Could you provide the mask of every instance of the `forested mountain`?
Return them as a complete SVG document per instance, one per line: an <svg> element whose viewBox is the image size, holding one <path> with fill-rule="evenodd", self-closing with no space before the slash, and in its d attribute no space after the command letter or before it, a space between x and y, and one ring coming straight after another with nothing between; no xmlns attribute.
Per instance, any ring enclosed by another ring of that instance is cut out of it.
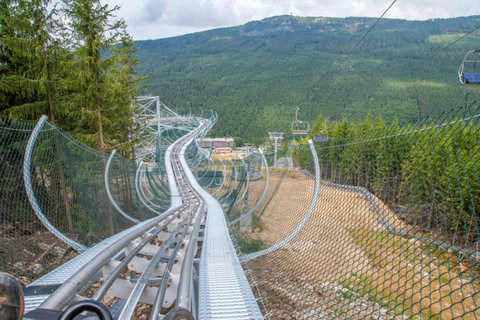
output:
<svg viewBox="0 0 480 320"><path fill-rule="evenodd" d="M336 18L277 16L235 27L212 30L178 37L157 40L137 41L139 64L136 70L141 74L149 74L147 94L159 95L164 103L183 112L213 109L218 112L219 121L212 131L213 136L232 135L258 142L266 136L268 131L289 131L297 106L301 108L299 118L313 123L318 113L337 121L346 118L354 120L363 119L369 111L374 117L381 116L388 122L396 117L401 121L439 113L446 109L463 104L468 92L470 101L479 97L480 86L462 86L458 80L457 69L467 51L480 47L480 32L473 33L445 49L441 49L464 34L480 26L480 16L418 21L383 19L352 54L346 57L376 20L371 18Z"/></svg>

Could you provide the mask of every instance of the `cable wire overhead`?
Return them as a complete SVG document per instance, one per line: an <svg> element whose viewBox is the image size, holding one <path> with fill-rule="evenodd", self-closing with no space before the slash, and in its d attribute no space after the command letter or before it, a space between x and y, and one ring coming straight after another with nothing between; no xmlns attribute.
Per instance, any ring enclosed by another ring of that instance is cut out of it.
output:
<svg viewBox="0 0 480 320"><path fill-rule="evenodd" d="M461 40L471 34L480 29L480 26L477 27L471 31L458 38L454 41L440 49L435 52L437 53L444 50L445 49L451 46L457 42Z"/></svg>
<svg viewBox="0 0 480 320"><path fill-rule="evenodd" d="M389 6L376 21L362 37L355 45L350 51L344 58L340 63L341 64L343 64L346 59L350 56L363 41L367 36L375 27L384 16L391 8L396 2L398 0L394 0Z"/></svg>

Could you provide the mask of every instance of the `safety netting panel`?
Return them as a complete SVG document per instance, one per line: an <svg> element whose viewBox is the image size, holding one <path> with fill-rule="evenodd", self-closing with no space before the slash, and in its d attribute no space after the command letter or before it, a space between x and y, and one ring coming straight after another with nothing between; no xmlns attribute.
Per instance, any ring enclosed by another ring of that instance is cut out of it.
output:
<svg viewBox="0 0 480 320"><path fill-rule="evenodd" d="M51 268L59 265L51 262L53 258L69 256L68 247L59 241L44 228L36 217L28 201L24 185L22 170L24 154L28 139L35 125L33 122L18 122L0 118L0 244L0 270L16 275L25 285ZM50 259L45 259L48 254Z"/></svg>
<svg viewBox="0 0 480 320"><path fill-rule="evenodd" d="M298 225L306 213L313 191L313 180L298 172L288 172L287 170L269 167L268 185L265 191L266 173L262 167L263 174L260 179L248 182L248 188L246 192L247 183L245 181L239 192L233 207L227 217L231 234L241 254L247 254L265 249L286 238ZM272 213L282 211L289 212L289 218L284 220L279 229L278 217ZM258 204L257 208L249 215L250 210Z"/></svg>
<svg viewBox="0 0 480 320"><path fill-rule="evenodd" d="M139 193L149 194L152 193L156 195L160 192L166 205L157 212L162 212L168 209L170 197L168 187L165 187L165 182L160 178L162 175L158 173L154 165L148 169L145 175L151 179L145 178L143 185L138 177L142 172L137 172L137 166L131 161L116 153L112 158L108 174L108 181L113 200L128 217L130 217L129 222L133 220L142 221L152 218L158 214L153 211L147 209L145 204L143 204L139 197ZM113 218L114 224L125 223L124 216L120 215L115 211ZM125 228L118 224L114 229L114 234ZM99 172L106 172L103 166L100 170ZM158 199L154 199L154 204L159 203ZM137 187L135 186L136 180L139 184ZM162 188L161 192L156 190ZM109 209L105 208L107 213ZM111 203L106 204L111 205Z"/></svg>
<svg viewBox="0 0 480 320"><path fill-rule="evenodd" d="M405 124L392 123L373 131L362 132L352 136L315 143L320 166L320 185L316 207L305 225L296 236L278 250L249 261L245 267L252 283L258 288L258 299L263 303L265 316L275 319L480 319L479 217L480 195L480 108L475 104L446 112L437 118L428 118ZM266 196L267 202L255 214L258 218L258 226L242 236L248 243L237 243L242 254L265 248L286 238L303 218L311 198L314 183L311 156L307 147L295 153L296 165L310 172L287 172L279 169L270 171L273 193Z"/></svg>
<svg viewBox="0 0 480 320"><path fill-rule="evenodd" d="M0 120L0 212L1 216L0 239L0 270L16 275L25 285L76 256L77 251L60 238L64 237L84 248L88 248L105 239L133 225L132 221L119 214L112 205L107 195L105 185L105 170L110 154L99 152L77 141L70 134L47 122L41 130L33 147L29 169L31 178L31 191L39 207L42 217L34 212L27 196L24 180L23 169L26 146L35 124L8 120ZM108 181L112 197L123 210L139 221L147 219L153 216L139 204L134 186L136 169L135 164L119 155L113 158ZM49 230L45 225L50 224Z"/></svg>

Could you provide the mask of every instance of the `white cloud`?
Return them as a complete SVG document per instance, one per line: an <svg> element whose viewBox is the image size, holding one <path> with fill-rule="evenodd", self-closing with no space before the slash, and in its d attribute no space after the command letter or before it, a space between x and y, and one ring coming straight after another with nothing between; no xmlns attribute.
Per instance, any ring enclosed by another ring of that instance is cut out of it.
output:
<svg viewBox="0 0 480 320"><path fill-rule="evenodd" d="M379 17L393 0L249 0L129 0L107 0L106 2L112 5L118 4L122 7L118 15L122 17L127 21L130 34L136 39L149 39L166 37L221 27L239 25L249 21L262 19L271 16L285 14L292 14L298 16L326 16L335 17L360 16ZM480 15L480 0L398 0L387 14L387 18L418 19L424 19L474 15Z"/></svg>

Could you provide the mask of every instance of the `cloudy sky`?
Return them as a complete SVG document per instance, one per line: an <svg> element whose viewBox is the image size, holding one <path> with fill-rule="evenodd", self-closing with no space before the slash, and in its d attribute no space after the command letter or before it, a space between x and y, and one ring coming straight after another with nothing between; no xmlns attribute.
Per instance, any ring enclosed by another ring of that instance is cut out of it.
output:
<svg viewBox="0 0 480 320"><path fill-rule="evenodd" d="M110 6L119 5L121 8L117 15L125 19L128 25L128 30L135 40L154 39L174 36L216 28L240 25L253 20L259 20L267 17L284 14L292 14L296 16L321 16L334 17L361 16L376 17L380 16L393 0L105 0ZM418 19L442 18L475 15L480 15L480 0L398 0L385 17L389 18Z"/></svg>

